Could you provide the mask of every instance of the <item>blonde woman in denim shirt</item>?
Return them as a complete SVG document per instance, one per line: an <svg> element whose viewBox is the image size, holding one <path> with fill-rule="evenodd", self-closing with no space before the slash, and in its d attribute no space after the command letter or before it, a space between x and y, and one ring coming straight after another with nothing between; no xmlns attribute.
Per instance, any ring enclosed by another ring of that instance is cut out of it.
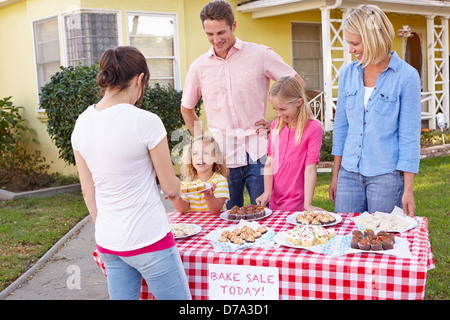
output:
<svg viewBox="0 0 450 320"><path fill-rule="evenodd" d="M344 37L349 46L349 52L355 55L356 60L342 68L339 79L339 91L333 131L333 141L334 169L329 191L330 199L335 203L335 212L391 212L395 206L402 207L405 214L413 217L415 209L413 190L414 175L418 173L420 158L421 105L420 94L420 79L417 71L405 62L391 49L395 33L391 23L387 17L376 5L361 5L344 21Z"/></svg>

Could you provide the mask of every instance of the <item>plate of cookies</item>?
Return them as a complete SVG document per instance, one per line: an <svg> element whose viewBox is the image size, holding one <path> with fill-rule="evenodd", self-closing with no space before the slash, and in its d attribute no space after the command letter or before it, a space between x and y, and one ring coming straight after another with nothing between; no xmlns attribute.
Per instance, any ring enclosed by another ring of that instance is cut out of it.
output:
<svg viewBox="0 0 450 320"><path fill-rule="evenodd" d="M273 229L264 226L255 221L247 221L241 220L238 225L224 228L220 228L212 231L205 236L205 239L210 240L216 252L232 252L236 250L255 247L271 247L274 243L274 239L275 233Z"/></svg>
<svg viewBox="0 0 450 320"><path fill-rule="evenodd" d="M300 212L295 212L286 217L286 221L294 225L326 226L332 226L337 224L341 222L342 218L339 214L323 211L304 211Z"/></svg>
<svg viewBox="0 0 450 320"><path fill-rule="evenodd" d="M176 224L172 224L171 226L171 230L173 234L175 239L179 239L189 237L199 233L202 229L200 226L195 224L178 223Z"/></svg>
<svg viewBox="0 0 450 320"><path fill-rule="evenodd" d="M236 206L233 207L229 210L225 211L220 214L220 218L228 221L237 222L244 220L250 221L263 219L269 216L273 211L268 208L251 204L242 207Z"/></svg>

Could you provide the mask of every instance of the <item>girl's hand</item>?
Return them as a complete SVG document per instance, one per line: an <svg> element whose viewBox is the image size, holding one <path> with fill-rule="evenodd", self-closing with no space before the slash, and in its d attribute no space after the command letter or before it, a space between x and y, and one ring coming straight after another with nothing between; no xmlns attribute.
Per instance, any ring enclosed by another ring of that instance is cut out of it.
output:
<svg viewBox="0 0 450 320"><path fill-rule="evenodd" d="M213 196L214 198L214 192L216 188L216 184L215 183L211 183L211 188L205 191L204 192L204 196L205 200L208 200L212 198Z"/></svg>
<svg viewBox="0 0 450 320"><path fill-rule="evenodd" d="M163 198L166 200L176 201L176 200L180 199L181 195L181 190L177 190L179 191L172 194L167 195Z"/></svg>
<svg viewBox="0 0 450 320"><path fill-rule="evenodd" d="M305 205L304 208L305 211L309 211L307 210L314 211L328 211L326 210L325 210L319 207L317 207L310 205Z"/></svg>
<svg viewBox="0 0 450 320"><path fill-rule="evenodd" d="M262 195L255 199L257 205L264 207L265 207L268 202L269 202L271 195L269 193L265 192Z"/></svg>

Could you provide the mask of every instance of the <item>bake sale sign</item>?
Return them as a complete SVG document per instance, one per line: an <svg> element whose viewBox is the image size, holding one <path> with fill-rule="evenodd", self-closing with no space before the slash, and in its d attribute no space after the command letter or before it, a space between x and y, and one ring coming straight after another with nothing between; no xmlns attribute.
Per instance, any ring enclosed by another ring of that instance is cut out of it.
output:
<svg viewBox="0 0 450 320"><path fill-rule="evenodd" d="M219 300L232 299L237 300L241 299L250 300L278 300L279 296L279 277L277 268L270 267L248 266L229 265L219 264L209 264L208 284L209 286L209 300Z"/></svg>

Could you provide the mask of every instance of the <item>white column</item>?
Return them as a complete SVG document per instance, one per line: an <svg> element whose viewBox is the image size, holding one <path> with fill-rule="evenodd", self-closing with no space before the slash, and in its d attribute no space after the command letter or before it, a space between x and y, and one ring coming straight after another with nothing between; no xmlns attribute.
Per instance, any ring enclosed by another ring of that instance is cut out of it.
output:
<svg viewBox="0 0 450 320"><path fill-rule="evenodd" d="M434 16L427 16L427 65L428 73L427 71L428 79L428 91L431 95L431 98L428 102L428 111L431 115L429 122L429 129L436 129L436 103L435 80L435 76L436 72L435 67L435 59L434 48L435 44L434 37Z"/></svg>
<svg viewBox="0 0 450 320"><path fill-rule="evenodd" d="M441 21L443 29L442 41L443 43L443 59L444 57L443 66L442 76L444 82L443 87L444 94L443 101L443 112L445 116L447 127L449 126L449 122L450 110L449 112L450 104L450 87L449 80L450 82L449 69L449 26L448 17L441 17Z"/></svg>
<svg viewBox="0 0 450 320"><path fill-rule="evenodd" d="M324 95L325 117L325 130L327 131L332 130L333 109L332 92L332 74L331 59L330 26L330 8L322 8L321 11L322 33L322 47L323 63L324 85Z"/></svg>

